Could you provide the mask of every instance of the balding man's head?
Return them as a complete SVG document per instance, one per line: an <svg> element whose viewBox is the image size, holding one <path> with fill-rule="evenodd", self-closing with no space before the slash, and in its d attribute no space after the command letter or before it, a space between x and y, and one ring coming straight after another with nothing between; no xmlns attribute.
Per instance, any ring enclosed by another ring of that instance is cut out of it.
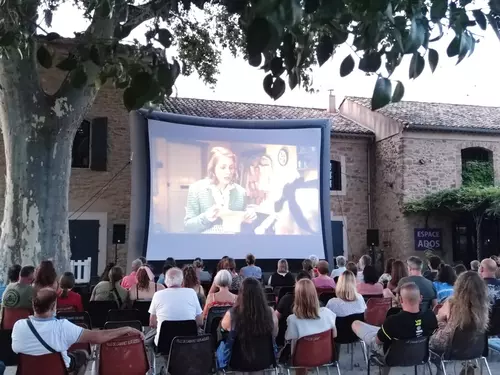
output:
<svg viewBox="0 0 500 375"><path fill-rule="evenodd" d="M51 315L56 309L57 293L54 289L50 288L42 288L36 292L36 294L33 300L33 309L35 313L35 316L43 315Z"/></svg>
<svg viewBox="0 0 500 375"><path fill-rule="evenodd" d="M413 282L409 282L404 284L400 287L399 292L401 300L401 304L403 308L403 310L411 312L419 311L419 306L422 299L420 291L417 285Z"/></svg>
<svg viewBox="0 0 500 375"><path fill-rule="evenodd" d="M495 273L497 269L498 268L496 263L493 259L487 258L483 260L482 261L479 269L479 273L481 277L481 278L485 279L486 278L495 278Z"/></svg>

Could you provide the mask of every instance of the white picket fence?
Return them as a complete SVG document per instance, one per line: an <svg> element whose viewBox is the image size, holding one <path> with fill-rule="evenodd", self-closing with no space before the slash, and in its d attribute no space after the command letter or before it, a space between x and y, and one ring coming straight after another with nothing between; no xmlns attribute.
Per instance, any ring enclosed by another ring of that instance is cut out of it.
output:
<svg viewBox="0 0 500 375"><path fill-rule="evenodd" d="M70 261L71 269L74 274L75 278L75 283L79 284L88 283L90 282L91 274L91 256L85 260L76 260L78 261L72 260Z"/></svg>

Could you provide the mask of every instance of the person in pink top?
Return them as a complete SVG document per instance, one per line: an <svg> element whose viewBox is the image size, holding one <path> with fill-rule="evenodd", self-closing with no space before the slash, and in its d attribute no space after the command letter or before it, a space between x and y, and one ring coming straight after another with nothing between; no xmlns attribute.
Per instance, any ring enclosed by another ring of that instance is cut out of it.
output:
<svg viewBox="0 0 500 375"><path fill-rule="evenodd" d="M363 282L359 282L357 285L357 292L363 296L370 295L383 295L383 285L380 283L378 283L378 276L376 271L374 267L370 265L371 266L366 266L363 270Z"/></svg>
<svg viewBox="0 0 500 375"><path fill-rule="evenodd" d="M123 278L121 282L121 286L127 290L131 288L136 285L138 281L137 278L137 272L142 265L143 265L141 259L137 259L133 261L131 266L132 272L128 275Z"/></svg>
<svg viewBox="0 0 500 375"><path fill-rule="evenodd" d="M329 266L328 262L324 261L319 261L316 267L316 268L318 272L318 276L313 279L312 280L317 290L318 289L326 289L330 288L334 289L336 285L334 280L329 276Z"/></svg>

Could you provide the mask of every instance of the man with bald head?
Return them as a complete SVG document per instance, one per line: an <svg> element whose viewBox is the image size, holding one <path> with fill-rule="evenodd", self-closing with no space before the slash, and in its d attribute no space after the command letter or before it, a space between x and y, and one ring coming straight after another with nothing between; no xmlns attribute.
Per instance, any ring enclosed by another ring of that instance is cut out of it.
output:
<svg viewBox="0 0 500 375"><path fill-rule="evenodd" d="M481 263L479 269L479 275L485 282L487 284L490 300L493 305L500 303L500 280L497 279L495 275L498 267L496 262L490 258L485 258Z"/></svg>
<svg viewBox="0 0 500 375"><path fill-rule="evenodd" d="M410 282L402 285L399 290L399 298L402 309L399 313L387 317L381 327L373 326L360 321L353 321L352 328L355 334L361 339L373 350L381 354L385 354L393 341L416 338L424 336L429 337L437 328L437 320L435 314L430 310L420 311L420 304L422 299L420 291L418 287L415 283Z"/></svg>

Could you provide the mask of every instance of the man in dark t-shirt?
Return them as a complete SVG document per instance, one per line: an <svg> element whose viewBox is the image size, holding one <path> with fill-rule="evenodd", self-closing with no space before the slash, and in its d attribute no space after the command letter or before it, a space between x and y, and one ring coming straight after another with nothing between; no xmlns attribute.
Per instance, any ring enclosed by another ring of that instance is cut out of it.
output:
<svg viewBox="0 0 500 375"><path fill-rule="evenodd" d="M388 316L381 327L372 326L360 321L355 321L352 325L353 332L361 339L374 351L380 354L385 354L394 340L402 340L423 337L429 337L437 328L437 319L433 312L429 310L422 312L420 310L421 295L417 285L410 282L401 286L399 295L402 311L394 315Z"/></svg>
<svg viewBox="0 0 500 375"><path fill-rule="evenodd" d="M488 288L488 293L492 305L496 305L500 304L500 281L495 276L498 267L496 263L493 259L487 258L480 263L479 272L480 277L484 280Z"/></svg>

